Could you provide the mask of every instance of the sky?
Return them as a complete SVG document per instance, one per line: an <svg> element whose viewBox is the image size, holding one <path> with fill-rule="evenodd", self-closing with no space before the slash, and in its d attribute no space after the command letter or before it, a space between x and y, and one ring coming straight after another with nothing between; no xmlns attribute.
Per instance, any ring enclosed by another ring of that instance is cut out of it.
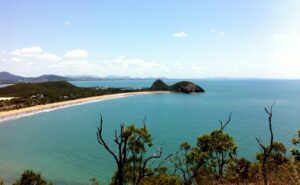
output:
<svg viewBox="0 0 300 185"><path fill-rule="evenodd" d="M138 77L200 78L226 77L231 78L268 78L291 79L300 78L300 0L294 0L150 0L27 0L0 0L0 71L5 71L24 76L36 76L44 74L71 75L92 75L101 77L110 75Z"/></svg>

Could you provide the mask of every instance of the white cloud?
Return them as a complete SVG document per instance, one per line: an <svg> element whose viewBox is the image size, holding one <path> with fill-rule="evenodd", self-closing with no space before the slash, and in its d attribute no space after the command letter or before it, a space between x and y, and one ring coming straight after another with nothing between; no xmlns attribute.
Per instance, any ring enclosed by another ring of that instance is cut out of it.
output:
<svg viewBox="0 0 300 185"><path fill-rule="evenodd" d="M138 57L128 58L124 56L120 56L109 60L95 60L91 61L86 58L89 54L87 51L80 49L73 50L65 54L64 57L44 51L41 47L37 46L18 49L5 53L0 53L0 70L9 71L19 75L34 76L49 73L64 75L94 75L98 76L117 75L137 77L158 76L166 76L170 71L169 66L166 66L154 59L148 61Z"/></svg>
<svg viewBox="0 0 300 185"><path fill-rule="evenodd" d="M72 58L81 58L88 57L89 55L88 51L80 49L77 49L70 51L65 54L65 57Z"/></svg>
<svg viewBox="0 0 300 185"><path fill-rule="evenodd" d="M203 66L199 64L193 64L190 66L190 70L196 73L204 72L204 71L208 70L208 68Z"/></svg>
<svg viewBox="0 0 300 185"><path fill-rule="evenodd" d="M266 58L268 71L276 75L277 76L285 78L299 78L300 76L299 70L300 68L300 54L297 49L293 50L292 49L290 50L281 50L276 53L273 53L273 54Z"/></svg>
<svg viewBox="0 0 300 185"><path fill-rule="evenodd" d="M66 22L64 23L67 27L68 26L72 24L68 21L64 21Z"/></svg>
<svg viewBox="0 0 300 185"><path fill-rule="evenodd" d="M38 46L33 46L33 47L18 49L17 49L14 51L10 52L10 54L18 56L31 56L36 55L42 52L42 49Z"/></svg>
<svg viewBox="0 0 300 185"><path fill-rule="evenodd" d="M140 58L127 58L123 56L120 56L110 61L105 61L103 66L105 70L105 72L109 75L113 74L137 77L150 76L162 76L160 75L167 73L165 72L169 72L169 68L152 60L153 61L146 61Z"/></svg>
<svg viewBox="0 0 300 185"><path fill-rule="evenodd" d="M210 29L212 30L210 32L215 34L218 38L220 38L224 36L224 32L222 31L218 31L214 29Z"/></svg>
<svg viewBox="0 0 300 185"><path fill-rule="evenodd" d="M12 61L17 62L21 62L23 60L19 58L11 58Z"/></svg>
<svg viewBox="0 0 300 185"><path fill-rule="evenodd" d="M277 42L286 42L290 41L295 42L295 41L298 42L300 41L300 33L295 33L291 34L274 34L273 36L273 40Z"/></svg>
<svg viewBox="0 0 300 185"><path fill-rule="evenodd" d="M129 67L133 66L142 68L146 70L150 68L159 67L161 67L161 65L157 63L153 62L145 62L144 60L137 58L127 59L123 56L119 56L119 57L113 60L114 63L120 66L128 68Z"/></svg>
<svg viewBox="0 0 300 185"><path fill-rule="evenodd" d="M178 68L179 68L183 67L183 64L178 62L173 65Z"/></svg>
<svg viewBox="0 0 300 185"><path fill-rule="evenodd" d="M288 35L284 34L274 34L273 39L278 42L285 41L289 39Z"/></svg>
<svg viewBox="0 0 300 185"><path fill-rule="evenodd" d="M117 58L105 61L90 61L83 59L72 59L68 60L68 59L60 61L56 63L51 63L48 67L49 72L53 71L53 73L63 74L65 75L70 73L80 75L93 75L100 76L113 75L130 76L134 77L155 76L159 76L168 72L168 68L162 65L155 62L147 62L142 59L138 58L127 58L124 56L119 56Z"/></svg>
<svg viewBox="0 0 300 185"><path fill-rule="evenodd" d="M19 49L13 50L15 51L10 52L11 55L21 57L29 57L43 60L50 61L58 61L62 59L58 56L54 54L48 53L43 52L42 48L38 46L34 46L32 47Z"/></svg>
<svg viewBox="0 0 300 185"><path fill-rule="evenodd" d="M58 73L64 75L68 74L87 75L96 75L101 76L99 75L103 74L103 69L102 65L96 64L98 63L93 63L86 60L79 60L75 59L77 60L69 60L61 61L57 63L53 63L50 65L49 66L49 70L54 72L51 73Z"/></svg>
<svg viewBox="0 0 300 185"><path fill-rule="evenodd" d="M187 34L183 31L175 33L174 32L173 36L178 38L182 38L187 37Z"/></svg>
<svg viewBox="0 0 300 185"><path fill-rule="evenodd" d="M44 53L42 54L37 56L37 58L44 60L53 61L58 61L62 59L58 56L50 53Z"/></svg>

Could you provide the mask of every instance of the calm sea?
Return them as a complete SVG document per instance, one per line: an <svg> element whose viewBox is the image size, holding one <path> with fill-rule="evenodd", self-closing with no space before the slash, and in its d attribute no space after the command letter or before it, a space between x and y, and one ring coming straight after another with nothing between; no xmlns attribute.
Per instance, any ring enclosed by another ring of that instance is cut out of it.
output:
<svg viewBox="0 0 300 185"><path fill-rule="evenodd" d="M96 141L96 129L99 123L99 114L102 113L104 117L104 132L106 140L113 147L112 141L114 130L120 123L141 125L142 120L147 116L147 125L154 138L155 146L163 145L165 155L176 152L183 141L187 141L194 145L198 135L210 132L219 127L218 119L225 120L232 111L232 120L226 129L234 138L238 146L238 154L251 160L255 160L255 153L259 150L254 137L260 137L264 142L268 141L267 115L264 111L264 106L269 106L275 101L273 122L275 139L286 144L289 151L292 146L290 141L300 127L300 80L195 80L194 82L200 85L206 90L206 94L158 94L133 96L125 98L89 103L42 113L0 123L0 176L7 182L11 182L19 176L24 169L31 169L41 172L48 179L57 184L87 184L90 177L97 177L102 184L107 184L115 168L113 160ZM92 82L72 82L73 84L84 87L93 86L134 87L149 87L153 81L147 81L114 81ZM168 84L176 81L167 80Z"/></svg>

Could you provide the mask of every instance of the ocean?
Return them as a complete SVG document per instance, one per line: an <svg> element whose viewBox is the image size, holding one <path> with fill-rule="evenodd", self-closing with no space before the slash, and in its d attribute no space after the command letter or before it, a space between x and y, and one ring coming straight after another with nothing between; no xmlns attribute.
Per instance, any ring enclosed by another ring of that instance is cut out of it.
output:
<svg viewBox="0 0 300 185"><path fill-rule="evenodd" d="M203 94L181 94L177 93L141 95L117 99L95 102L40 113L12 120L0 122L0 177L9 183L20 176L23 170L30 169L40 172L48 179L58 185L71 184L88 184L90 177L95 177L103 184L108 184L115 168L113 158L97 143L96 132L101 112L104 119L104 136L107 142L113 147L113 140L114 130L119 127L119 123L132 124L142 127L142 120L147 116L147 126L154 139L154 147L148 152L151 154L162 145L164 155L176 152L182 142L186 141L195 146L197 136L210 132L219 127L219 119L226 121L232 111L232 118L225 131L233 136L238 146L238 155L254 161L256 154L259 150L255 137L261 138L264 143L268 142L269 135L267 117L263 107L268 107L275 102L273 120L273 124L275 140L284 143L289 151L293 147L290 141L300 127L300 80L192 80L207 91ZM77 82L71 82L80 87L102 86L111 87L149 87L153 81L148 80L124 81ZM165 80L171 85L177 80Z"/></svg>

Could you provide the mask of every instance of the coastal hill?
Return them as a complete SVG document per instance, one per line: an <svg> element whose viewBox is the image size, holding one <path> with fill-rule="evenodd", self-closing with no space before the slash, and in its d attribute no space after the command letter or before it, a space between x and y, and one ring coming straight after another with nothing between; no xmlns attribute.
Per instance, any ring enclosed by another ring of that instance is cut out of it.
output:
<svg viewBox="0 0 300 185"><path fill-rule="evenodd" d="M19 82L24 80L24 77L19 76L11 74L12 73L4 72L0 72L0 82L5 83Z"/></svg>
<svg viewBox="0 0 300 185"><path fill-rule="evenodd" d="M53 82L28 83L19 83L12 85L6 87L0 88L0 97L9 97L13 99L5 101L0 101L0 111L4 111L16 109L38 105L69 100L72 100L82 98L112 94L144 91L148 89L137 89L115 88L101 88L93 87L87 88L79 87L75 86L68 82L62 81L57 81Z"/></svg>
<svg viewBox="0 0 300 185"><path fill-rule="evenodd" d="M67 81L72 80L71 78L57 75L50 74L46 75L42 75L37 77L24 77L12 74L8 72L0 72L0 84L3 84L8 83L6 84L13 83L11 84L26 82L26 83L37 82L55 81Z"/></svg>
<svg viewBox="0 0 300 185"><path fill-rule="evenodd" d="M28 98L35 95L41 95L46 96L50 98L58 98L61 96L84 96L84 94L91 94L95 93L95 89L89 88L81 88L64 81L57 81L56 82L52 82L30 83L20 83L13 85L1 88L0 89L0 96L5 97L13 97Z"/></svg>
<svg viewBox="0 0 300 185"><path fill-rule="evenodd" d="M150 90L157 91L168 91L177 92L190 93L194 92L198 93L202 93L205 92L204 89L197 85L191 82L187 81L182 81L174 84L170 86L168 85L160 79L157 79L152 85L150 88Z"/></svg>
<svg viewBox="0 0 300 185"><path fill-rule="evenodd" d="M160 79L157 79L152 85L150 88L151 90L156 91L169 91L170 89L170 87L164 82Z"/></svg>

